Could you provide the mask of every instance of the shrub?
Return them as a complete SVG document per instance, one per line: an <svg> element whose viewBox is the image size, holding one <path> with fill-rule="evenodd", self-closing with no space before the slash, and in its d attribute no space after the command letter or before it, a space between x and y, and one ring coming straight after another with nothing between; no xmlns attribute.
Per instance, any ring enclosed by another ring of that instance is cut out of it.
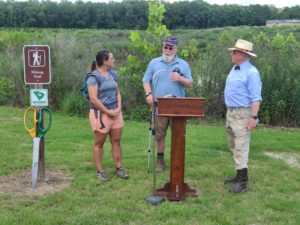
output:
<svg viewBox="0 0 300 225"><path fill-rule="evenodd" d="M87 100L81 95L81 93L72 91L74 92L70 92L64 100L62 104L62 109L66 114L74 116L75 115L81 117L87 117L89 112L89 104Z"/></svg>
<svg viewBox="0 0 300 225"><path fill-rule="evenodd" d="M0 77L0 105L7 105L12 103L14 92L14 83L6 78L2 77Z"/></svg>
<svg viewBox="0 0 300 225"><path fill-rule="evenodd" d="M150 110L148 105L140 105L135 107L130 110L125 110L124 115L124 119L128 120L143 121L149 121L150 119L151 113L150 115Z"/></svg>

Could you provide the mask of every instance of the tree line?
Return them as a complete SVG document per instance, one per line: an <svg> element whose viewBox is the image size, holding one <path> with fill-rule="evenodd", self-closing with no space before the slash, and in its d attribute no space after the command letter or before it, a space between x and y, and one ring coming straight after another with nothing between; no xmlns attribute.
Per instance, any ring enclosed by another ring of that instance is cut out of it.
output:
<svg viewBox="0 0 300 225"><path fill-rule="evenodd" d="M28 27L47 28L81 28L104 29L135 29L146 30L148 23L148 1L144 0L135 1L129 0L124 0L123 2L95 3L89 2L85 3L79 0L74 3L68 1L54 2L49 0L43 1L30 0L26 2L15 2L14 0L4 1L0 0L0 27L19 27L24 28ZM300 19L300 6L288 7L281 9L268 5L251 5L247 6L235 5L212 5L200 0L188 1L170 3L164 2L166 10L163 21L168 29L179 29L183 28L196 29L200 29L230 26L239 26L243 25L256 26L260 26L265 25L266 20L281 19Z"/></svg>

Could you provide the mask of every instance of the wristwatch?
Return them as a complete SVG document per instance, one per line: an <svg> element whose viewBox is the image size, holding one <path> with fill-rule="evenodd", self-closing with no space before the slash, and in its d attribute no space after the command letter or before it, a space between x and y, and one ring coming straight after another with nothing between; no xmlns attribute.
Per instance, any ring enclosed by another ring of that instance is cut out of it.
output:
<svg viewBox="0 0 300 225"><path fill-rule="evenodd" d="M251 118L255 120L257 126L259 123L259 121L258 116L252 115Z"/></svg>
<svg viewBox="0 0 300 225"><path fill-rule="evenodd" d="M151 94L152 94L151 90L150 92L146 92L145 98L146 97L147 97Z"/></svg>
<svg viewBox="0 0 300 225"><path fill-rule="evenodd" d="M258 117L257 115L252 115L251 118L255 120L259 118Z"/></svg>

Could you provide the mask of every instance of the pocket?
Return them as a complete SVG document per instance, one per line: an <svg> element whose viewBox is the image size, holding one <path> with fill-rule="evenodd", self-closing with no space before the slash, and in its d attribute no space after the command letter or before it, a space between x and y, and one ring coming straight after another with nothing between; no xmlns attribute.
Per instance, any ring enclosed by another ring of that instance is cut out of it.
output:
<svg viewBox="0 0 300 225"><path fill-rule="evenodd" d="M237 112L237 119L240 120L247 120L247 123L251 118L251 109L245 108L242 109Z"/></svg>

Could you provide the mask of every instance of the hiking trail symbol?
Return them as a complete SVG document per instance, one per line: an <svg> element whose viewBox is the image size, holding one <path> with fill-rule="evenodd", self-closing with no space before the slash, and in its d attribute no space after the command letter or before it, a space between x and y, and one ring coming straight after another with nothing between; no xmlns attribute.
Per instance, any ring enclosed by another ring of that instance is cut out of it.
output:
<svg viewBox="0 0 300 225"><path fill-rule="evenodd" d="M42 60L41 56L38 51L36 51L32 54L33 60L33 66L37 65L38 67L41 63L41 58Z"/></svg>

